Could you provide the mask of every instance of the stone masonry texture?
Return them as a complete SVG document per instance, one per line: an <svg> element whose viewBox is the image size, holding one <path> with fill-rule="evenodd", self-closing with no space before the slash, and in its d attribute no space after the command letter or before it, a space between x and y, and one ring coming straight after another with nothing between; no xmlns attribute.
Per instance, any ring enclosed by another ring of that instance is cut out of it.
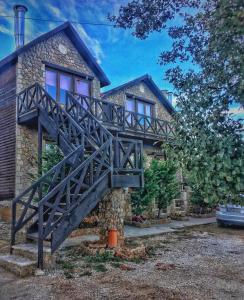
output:
<svg viewBox="0 0 244 300"><path fill-rule="evenodd" d="M118 232L118 242L121 246L124 242L124 225L125 211L128 194L126 189L121 188L117 188L110 191L99 204L99 224L100 230L101 240L106 243L108 236L108 231L115 228Z"/></svg>

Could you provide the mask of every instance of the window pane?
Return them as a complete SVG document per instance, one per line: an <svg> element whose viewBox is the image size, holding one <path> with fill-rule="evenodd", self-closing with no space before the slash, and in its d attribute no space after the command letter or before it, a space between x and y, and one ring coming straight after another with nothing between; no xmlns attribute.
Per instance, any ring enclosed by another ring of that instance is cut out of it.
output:
<svg viewBox="0 0 244 300"><path fill-rule="evenodd" d="M132 99L126 99L126 110L128 111L135 112L135 101Z"/></svg>
<svg viewBox="0 0 244 300"><path fill-rule="evenodd" d="M126 108L125 108L126 110L131 112L135 112L135 101L132 99L126 99ZM133 126L133 118L131 114L127 113L126 114L126 120L129 126Z"/></svg>
<svg viewBox="0 0 244 300"><path fill-rule="evenodd" d="M144 105L146 105L142 102L138 101L138 112L139 114L143 114L144 116Z"/></svg>
<svg viewBox="0 0 244 300"><path fill-rule="evenodd" d="M75 91L80 94L87 96L90 96L90 86L89 82L83 80L77 79L75 81Z"/></svg>
<svg viewBox="0 0 244 300"><path fill-rule="evenodd" d="M145 125L146 127L150 127L151 122L152 110L152 105L147 103L145 103L145 114L147 117L145 121L146 122Z"/></svg>
<svg viewBox="0 0 244 300"><path fill-rule="evenodd" d="M72 87L72 78L69 76L64 74L60 74L60 102L63 104L65 104L65 101L66 91L71 91Z"/></svg>
<svg viewBox="0 0 244 300"><path fill-rule="evenodd" d="M57 89L56 85L57 79L56 81L57 77L57 73L53 71L47 70L46 71L46 89L49 94L56 100L56 95Z"/></svg>
<svg viewBox="0 0 244 300"><path fill-rule="evenodd" d="M151 116L151 105L149 104L145 104L145 115L147 116Z"/></svg>

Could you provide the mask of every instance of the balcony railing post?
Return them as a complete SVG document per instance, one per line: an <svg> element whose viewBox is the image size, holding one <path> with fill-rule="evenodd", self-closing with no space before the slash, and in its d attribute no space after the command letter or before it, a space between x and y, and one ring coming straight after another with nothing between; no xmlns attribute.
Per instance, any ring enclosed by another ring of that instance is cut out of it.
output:
<svg viewBox="0 0 244 300"><path fill-rule="evenodd" d="M15 232L16 220L16 203L13 203L12 206L12 217L11 232L11 242L10 249L10 253L11 255L13 250L12 247L14 244L15 246L15 238L16 230Z"/></svg>
<svg viewBox="0 0 244 300"><path fill-rule="evenodd" d="M44 269L43 268L43 206L41 203L38 208L38 268Z"/></svg>

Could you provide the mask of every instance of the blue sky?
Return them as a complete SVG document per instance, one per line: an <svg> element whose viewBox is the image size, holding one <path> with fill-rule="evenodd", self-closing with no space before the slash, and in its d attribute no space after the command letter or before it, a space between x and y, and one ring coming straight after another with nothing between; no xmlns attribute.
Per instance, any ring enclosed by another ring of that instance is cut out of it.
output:
<svg viewBox="0 0 244 300"><path fill-rule="evenodd" d="M147 39L142 41L132 36L130 31L111 27L84 25L79 25L73 24L86 44L91 50L110 80L111 84L110 88L140 76L146 73L151 75L160 88L172 90L172 86L164 80L164 74L166 69L157 63L161 51L170 48L170 41L166 33L157 33L153 34ZM57 20L69 20L82 22L105 23L109 23L107 17L107 13L116 14L121 4L128 2L124 0L85 0L81 1L75 0L68 0L64 1L58 0L45 1L35 0L14 1L10 0L0 0L0 15L13 15L13 4L20 3L25 5L29 8L26 17ZM0 47L0 60L15 49L13 35L13 18L0 18L0 40L2 47ZM43 33L47 32L61 23L33 21L35 20L26 20L26 43Z"/></svg>

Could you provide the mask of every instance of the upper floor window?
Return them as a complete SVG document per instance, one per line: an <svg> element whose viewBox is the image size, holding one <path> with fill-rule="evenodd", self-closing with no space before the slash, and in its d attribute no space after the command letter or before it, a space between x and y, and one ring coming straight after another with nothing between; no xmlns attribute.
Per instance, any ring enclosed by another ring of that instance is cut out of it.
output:
<svg viewBox="0 0 244 300"><path fill-rule="evenodd" d="M154 104L150 103L149 102L136 99L130 98L128 97L126 100L126 110L132 112L133 112L150 117L154 116L153 115L154 108Z"/></svg>
<svg viewBox="0 0 244 300"><path fill-rule="evenodd" d="M47 70L46 68L46 89L49 94L55 99L64 105L65 101L65 96L67 91L75 92L86 96L90 96L91 94L91 86L90 81L82 78L75 75L48 68Z"/></svg>
<svg viewBox="0 0 244 300"><path fill-rule="evenodd" d="M149 124L151 121L152 116L153 118L154 108L154 104L146 101L140 100L135 98L127 97L125 105L125 110L133 113L141 115L137 117L135 116L137 115L132 116L132 114L127 114L127 118L126 116L127 122L128 122L133 125L135 118L138 118L139 121L142 126L145 122L145 124Z"/></svg>

